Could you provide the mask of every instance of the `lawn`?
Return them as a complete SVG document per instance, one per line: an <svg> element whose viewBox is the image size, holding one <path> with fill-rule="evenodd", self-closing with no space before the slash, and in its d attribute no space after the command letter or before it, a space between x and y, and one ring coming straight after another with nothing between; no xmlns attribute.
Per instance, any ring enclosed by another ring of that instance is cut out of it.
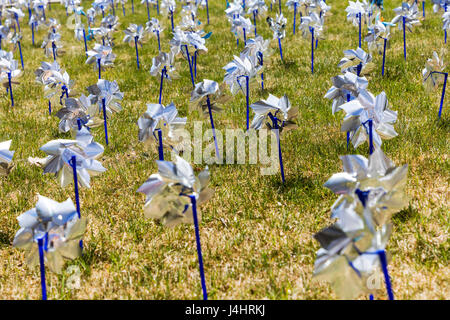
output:
<svg viewBox="0 0 450 320"><path fill-rule="evenodd" d="M266 98L270 93L278 97L287 94L293 106L299 106L298 128L282 134L282 144L286 183L281 183L280 175L260 175L260 164L209 164L214 197L201 207L202 217L200 228L207 288L210 299L336 299L329 284L313 282L312 275L318 245L312 235L330 224L330 209L337 196L322 185L331 175L342 170L339 156L347 153L368 155L368 144L347 151L345 133L340 132L341 114L331 115L331 101L322 98L331 86L331 78L339 74L338 63L346 49L357 49L359 30L344 18L347 1L329 0L331 15L326 18L325 40L319 42L315 55L315 73L310 72L310 42L302 38L300 32L292 33L293 13L282 7L288 22L283 47L284 63L280 61L277 41L272 39L273 55L265 60L265 91L257 85L250 90L250 103ZM137 120L146 109L146 103L158 103L159 79L149 75L152 58L158 54L157 38L151 38L140 50L141 68L137 71L134 48L123 42L123 31L130 23L145 24L147 17L145 5L135 0L135 14L131 16L131 2L127 1L125 17L120 9L116 11L120 24L113 51L117 56L113 67L102 74L104 79L117 81L124 95L123 110L109 120L109 144L100 160L107 171L92 179L91 189L80 188L81 213L89 219L82 257L67 263L67 267L76 265L80 271L80 288L69 289L68 282L72 274L67 270L59 275L47 271L48 299L202 299L193 225L182 225L169 229L143 216L145 196L135 191L156 170L157 151L138 142ZM421 25L407 35L407 62L404 61L402 32L393 27L391 45L387 52L385 77L381 76L382 56L374 56L375 70L368 78L370 91L375 94L386 92L392 110L398 111L397 137L383 142L382 149L398 165L409 164L407 192L410 198L409 207L393 216L393 233L387 248L392 256L389 269L396 299L444 299L449 297L449 156L449 122L447 97L441 120L437 121L441 90L429 94L423 89L421 72L428 57L445 47L441 15L433 13L427 0L427 14ZM13 167L8 177L0 176L0 299L41 299L39 268L30 269L25 263L24 252L11 246L19 226L16 217L35 206L38 193L61 202L70 196L74 201L73 184L63 189L52 174L43 175L43 170L28 163L28 157L45 157L39 148L50 140L71 137L58 131L59 118L49 114L42 86L35 82L34 72L42 61L49 61L40 46L46 30L40 29L36 34L36 46L31 44L31 32L25 16L22 23L25 72L18 85L13 85L15 106L11 108L8 93L0 96L0 141L12 139ZM226 64L244 48L241 42L238 49L225 14L225 1L210 0L210 24L206 26L206 9L198 13L206 32L213 31L206 43L209 52L199 56L197 82L207 78L222 83ZM75 40L73 31L67 28L64 7L53 3L46 16L59 19L66 54L57 60L76 82L75 87L78 92L87 94L85 87L96 83L98 75L86 61L83 42ZM163 104L174 102L182 116L188 116L188 127L192 132L194 121L203 121L203 130L211 127L200 113L189 111L191 85L187 60L178 57L180 78L164 84ZM237 93L224 107L224 112L214 116L217 129L245 128L245 96ZM161 14L158 18L165 27L161 40L162 51L168 51L171 37L170 20ZM400 5L401 1L385 1L384 20L391 20L395 15L392 9ZM271 40L272 34L265 19L257 21L259 34ZM92 129L97 142L104 144L103 129ZM387 299L383 289L376 299ZM175 23L180 20L178 1ZM198 172L207 164L193 166ZM12 49L5 41L1 48ZM86 10L91 2L82 1ZM275 18L275 9L267 14Z"/></svg>

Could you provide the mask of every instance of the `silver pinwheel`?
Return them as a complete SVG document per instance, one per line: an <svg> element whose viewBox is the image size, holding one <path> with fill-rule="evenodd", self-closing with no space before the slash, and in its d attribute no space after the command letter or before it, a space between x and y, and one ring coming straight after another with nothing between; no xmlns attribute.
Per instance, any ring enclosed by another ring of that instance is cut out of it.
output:
<svg viewBox="0 0 450 320"><path fill-rule="evenodd" d="M314 48L317 47L318 40L323 39L324 23L324 17L313 11L312 11L306 16L302 16L300 25L299 29L302 33L303 38L307 39L307 40L311 39L311 72L314 73Z"/></svg>
<svg viewBox="0 0 450 320"><path fill-rule="evenodd" d="M98 111L103 113L105 140L106 145L110 144L109 143L108 133L107 126L107 116L120 111L122 110L121 101L124 95L120 90L118 85L116 81L111 81L99 79L97 83L88 87L87 89L90 94L91 102L94 104L98 104Z"/></svg>
<svg viewBox="0 0 450 320"><path fill-rule="evenodd" d="M173 150L177 153L184 150L185 146L180 145L181 132L184 128L186 124L187 118L178 117L178 111L173 103L166 105L149 103L147 106L147 111L139 118L138 122L139 132L138 136L140 141L148 144L153 142L158 145L158 150L159 160L164 160L164 147Z"/></svg>
<svg viewBox="0 0 450 320"><path fill-rule="evenodd" d="M14 100L12 88L12 83L19 84L15 79L22 75L22 70L19 69L18 63L13 57L13 53L0 50L0 80L7 91L7 94L9 91L11 102L11 106L14 107Z"/></svg>
<svg viewBox="0 0 450 320"><path fill-rule="evenodd" d="M207 300L207 294L200 240L199 223L201 217L196 206L208 200L213 196L213 190L208 187L210 177L208 168L201 172L196 176L190 164L180 157L176 156L176 162L162 161L157 161L158 169L158 173L152 175L137 191L146 195L146 202L144 208L145 216L159 221L170 228L181 223L194 223L201 281L204 300Z"/></svg>
<svg viewBox="0 0 450 320"><path fill-rule="evenodd" d="M343 73L350 72L354 73L358 76L365 75L369 74L374 68L374 63L372 63L372 57L370 53L366 53L363 49L359 48L355 50L344 50L344 56L339 63L338 66Z"/></svg>
<svg viewBox="0 0 450 320"><path fill-rule="evenodd" d="M54 273L61 273L64 265L66 261L75 259L80 256L82 251L81 242L87 227L87 219L79 216L73 203L70 198L63 202L58 202L46 197L38 195L38 201L35 208L29 210L22 214L17 218L20 228L16 234L13 243L14 247L26 250L26 262L32 267L40 264L42 297L43 301L47 299L46 283L45 278L45 263Z"/></svg>
<svg viewBox="0 0 450 320"><path fill-rule="evenodd" d="M441 54L441 58L434 50L433 57L427 60L425 67L422 72L423 80L424 87L429 91L438 88L442 83L443 87L441 97L439 110L438 117L440 120L441 116L445 97L445 93L447 82L448 76L448 72L444 72L446 66L443 61L443 51Z"/></svg>
<svg viewBox="0 0 450 320"><path fill-rule="evenodd" d="M136 58L137 66L138 70L140 66L139 63L139 59L138 46L139 44L142 48L142 43L146 40L145 37L145 31L142 25L130 24L128 28L124 30L125 36L123 40L124 42L129 44L130 46L134 45L136 53Z"/></svg>
<svg viewBox="0 0 450 320"><path fill-rule="evenodd" d="M99 78L101 80L101 71L107 67L112 67L116 56L112 51L111 47L99 44L95 44L94 49L87 51L88 58L85 63L94 65L94 70L98 68Z"/></svg>
<svg viewBox="0 0 450 320"><path fill-rule="evenodd" d="M159 20L155 18L153 18L147 22L145 30L149 33L153 34L157 39L158 43L158 50L161 51L160 36L161 33L164 29L160 24Z"/></svg>
<svg viewBox="0 0 450 320"><path fill-rule="evenodd" d="M406 30L412 33L412 28L416 25L420 25L420 22L418 18L418 8L416 3L410 4L404 1L401 6L394 9L396 15L391 22L393 24L398 24L398 29L403 31L404 49L404 58L406 62Z"/></svg>
<svg viewBox="0 0 450 320"><path fill-rule="evenodd" d="M269 97L265 100L261 100L249 106L253 109L255 115L249 128L259 130L265 126L270 130L274 130L277 140L281 175L283 183L285 182L284 167L282 157L280 138L279 132L297 128L296 119L298 115L298 107L292 107L287 95L285 95L281 98L269 94Z"/></svg>
<svg viewBox="0 0 450 320"><path fill-rule="evenodd" d="M285 36L285 31L287 19L284 17L282 13L276 15L276 19L275 20L270 17L267 17L267 21L273 33L273 39L278 39L279 50L281 59L283 62L283 58L281 41Z"/></svg>

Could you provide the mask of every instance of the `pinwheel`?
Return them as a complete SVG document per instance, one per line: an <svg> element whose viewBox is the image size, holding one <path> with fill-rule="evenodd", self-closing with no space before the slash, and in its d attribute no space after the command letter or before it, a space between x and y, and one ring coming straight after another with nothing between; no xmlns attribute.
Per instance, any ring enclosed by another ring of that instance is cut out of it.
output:
<svg viewBox="0 0 450 320"><path fill-rule="evenodd" d="M170 17L171 23L172 32L174 32L174 22L173 20L174 14L176 7L176 1L174 0L162 0L161 3L161 7L163 11L167 15Z"/></svg>
<svg viewBox="0 0 450 320"><path fill-rule="evenodd" d="M375 65L371 62L372 56L359 47L355 50L344 50L344 56L339 63L338 66L343 73L350 72L354 73L358 76L362 75L366 75L372 71Z"/></svg>
<svg viewBox="0 0 450 320"><path fill-rule="evenodd" d="M202 32L190 31L184 31L177 27L175 29L174 35L170 42L172 49L171 49L174 53L183 52L183 48L185 49L185 53L189 64L192 86L195 87L194 74L196 75L196 58L191 58L188 47L191 46L195 48L195 52L193 56L197 57L196 56L198 51L208 52L205 44L205 37L209 37L210 33L203 37L201 36Z"/></svg>
<svg viewBox="0 0 450 320"><path fill-rule="evenodd" d="M168 53L160 52L160 54L152 59L152 66L150 72L152 76L160 76L160 85L159 100L159 104L161 104L162 98L163 80L165 78L170 81L174 78L178 78L179 77L174 66L174 56L173 52Z"/></svg>
<svg viewBox="0 0 450 320"><path fill-rule="evenodd" d="M293 33L295 36L296 27L296 23L297 9L300 7L301 3L302 0L289 0L286 2L286 6L291 10L293 10L294 14L293 21Z"/></svg>
<svg viewBox="0 0 450 320"><path fill-rule="evenodd" d="M427 60L425 67L422 72L423 78L423 83L426 89L430 91L437 88L443 82L443 87L441 97L439 111L438 116L439 120L441 117L443 105L445 97L445 93L448 76L448 72L444 72L445 68L445 65L443 61L442 53L440 58L436 52L433 52L433 57Z"/></svg>
<svg viewBox="0 0 450 320"><path fill-rule="evenodd" d="M107 80L99 79L97 84L92 85L87 88L88 92L92 95L90 97L93 104L97 103L99 107L98 110L102 110L104 123L105 138L106 146L109 142L108 140L107 123L107 115L112 115L113 113L120 112L122 109L120 102L123 98L123 93L119 89L119 87L116 81L111 82Z"/></svg>
<svg viewBox="0 0 450 320"><path fill-rule="evenodd" d="M66 12L66 16L70 15L69 14L69 13L76 12L76 10L80 4L82 2L79 0L60 0L60 2L65 8Z"/></svg>
<svg viewBox="0 0 450 320"><path fill-rule="evenodd" d="M45 22L46 20L45 9L48 3L48 1L46 0L33 0L33 8L37 15L42 16L42 18Z"/></svg>
<svg viewBox="0 0 450 320"><path fill-rule="evenodd" d="M191 17L193 21L196 20L199 2L198 2L194 0L192 1L185 1L185 3L182 7L181 15L187 16Z"/></svg>
<svg viewBox="0 0 450 320"><path fill-rule="evenodd" d="M1 44L3 39L7 39L9 35L10 31L10 28L6 26L0 26L0 51L2 48Z"/></svg>
<svg viewBox="0 0 450 320"><path fill-rule="evenodd" d="M258 17L266 12L267 12L267 7L264 0L248 0L247 4L246 5L247 13L253 15L254 26L255 38L257 35L257 30L256 21L257 17Z"/></svg>
<svg viewBox="0 0 450 320"><path fill-rule="evenodd" d="M161 33L164 29L160 24L158 19L154 18L153 18L147 22L146 25L145 31L150 32L156 36L157 37L158 45L158 50L161 51L160 39L160 35Z"/></svg>
<svg viewBox="0 0 450 320"><path fill-rule="evenodd" d="M95 23L95 19L97 12L94 7L90 8L86 11L86 15L89 27L93 24Z"/></svg>
<svg viewBox="0 0 450 320"><path fill-rule="evenodd" d="M450 1L448 0L432 0L433 6L433 12L436 13L441 9L442 9L446 12L447 11L447 7L450 5Z"/></svg>
<svg viewBox="0 0 450 320"><path fill-rule="evenodd" d="M102 45L107 46L113 47L114 45L114 40L113 35L114 29L113 29L106 27L102 26L98 28L90 28L89 31L88 39L94 38L97 39L101 39Z"/></svg>
<svg viewBox="0 0 450 320"><path fill-rule="evenodd" d="M247 57L243 56L239 57L235 56L233 60L222 68L227 72L224 77L224 81L229 87L232 94L236 94L239 90L243 92L246 97L246 125L247 131L249 128L249 93L250 81L255 78L258 72L261 68L261 66L256 64L256 59L251 60ZM245 93L240 82L241 78L245 78L246 84L246 89Z"/></svg>
<svg viewBox="0 0 450 320"><path fill-rule="evenodd" d="M270 94L267 100L262 100L252 104L251 107L255 113L255 115L252 121L250 128L258 130L262 128L264 124L271 130L274 130L277 138L279 158L280 170L283 183L285 182L284 168L283 164L280 140L280 132L284 130L289 130L297 128L296 119L298 115L298 107L293 108L286 94L282 98L278 98Z"/></svg>
<svg viewBox="0 0 450 320"><path fill-rule="evenodd" d="M0 142L0 175L8 175L11 169L10 163L11 163L15 151L10 151L10 148L12 140L7 140L9 141Z"/></svg>
<svg viewBox="0 0 450 320"><path fill-rule="evenodd" d="M178 144L179 132L184 129L187 119L178 117L178 111L173 103L172 103L167 106L160 104L151 104L147 104L147 111L138 119L139 135L139 141L146 143L157 142L158 144L158 150L159 160L164 160L164 146L176 152L182 151L183 147ZM155 132L157 132L158 136L157 138Z"/></svg>
<svg viewBox="0 0 450 320"><path fill-rule="evenodd" d="M102 17L106 16L104 14L105 9L107 9L110 5L110 0L95 0L92 4L92 8L94 8L96 12L102 11Z"/></svg>
<svg viewBox="0 0 450 320"><path fill-rule="evenodd" d="M24 69L24 65L22 51L21 42L22 36L20 33L16 32L15 32L11 38L10 41L13 45L13 51L15 51L17 47L19 49L19 53L21 62L22 69Z"/></svg>
<svg viewBox="0 0 450 320"><path fill-rule="evenodd" d="M382 72L382 76L384 76L386 49L389 45L390 33L390 27L395 25L391 23L387 22L382 22L381 19L380 13L378 13L375 19L375 23L368 26L368 34L365 38L365 40L368 44L369 51L372 52L377 51L378 53L383 55Z"/></svg>
<svg viewBox="0 0 450 320"><path fill-rule="evenodd" d="M71 93L72 88L74 85L74 81L70 79L70 77L66 71L61 70L59 64L55 61L52 63L42 62L40 67L35 71L36 78L36 82L37 82L45 86L44 89L45 98L49 100L49 114L51 114L52 99L57 96L58 92L61 92L59 99L60 104L63 105L63 99L67 99Z"/></svg>
<svg viewBox="0 0 450 320"><path fill-rule="evenodd" d="M242 55L247 56L251 60L255 60L258 62L254 64L260 66L261 76L261 87L264 91L264 74L262 71L264 64L264 56L266 58L272 54L272 50L269 48L270 40L265 40L260 35L255 38L248 39L247 43L243 51L242 50Z"/></svg>
<svg viewBox="0 0 450 320"><path fill-rule="evenodd" d="M152 218L156 219L166 226L171 227L175 226L181 223L194 223L201 281L204 300L207 300L207 294L200 240L199 223L201 216L197 211L197 203L200 204L208 200L212 197L214 191L208 187L210 177L208 167L196 177L190 164L180 157L176 155L176 162L161 161L157 161L158 169L158 173L152 174L149 178L137 191L146 195L146 202L144 208L144 213L146 217Z"/></svg>
<svg viewBox="0 0 450 320"><path fill-rule="evenodd" d="M14 21L15 22L11 24L14 25L14 30L16 24L19 32L20 32L20 27L19 18L25 17L24 16L24 14L20 8L11 7L6 10L6 20ZM6 22L5 23L5 24L10 25L10 23Z"/></svg>
<svg viewBox="0 0 450 320"><path fill-rule="evenodd" d="M417 17L418 15L418 8L416 3L411 5L404 1L401 6L394 9L395 13L397 14L394 18L391 23L396 24L398 23L399 30L403 30L404 48L404 58L406 62L406 29L411 32L414 25L420 25L420 22ZM400 21L401 19L401 23L399 23Z"/></svg>
<svg viewBox="0 0 450 320"><path fill-rule="evenodd" d="M283 15L282 13L276 15L276 20L274 21L271 17L267 17L267 21L269 25L269 26L273 32L273 39L278 39L278 42L281 60L283 63L283 57L282 50L281 41L285 36L285 29L287 20Z"/></svg>
<svg viewBox="0 0 450 320"><path fill-rule="evenodd" d="M20 228L16 234L13 243L14 247L26 250L26 262L32 267L40 264L42 299L47 300L46 284L45 277L45 262L47 262L49 269L56 273L61 273L64 265L67 260L71 260L81 256L81 242L87 226L87 219L79 217L70 197L65 201L60 203L44 196L38 195L38 201L35 208L29 210L22 214L17 218Z"/></svg>
<svg viewBox="0 0 450 320"><path fill-rule="evenodd" d="M59 57L65 53L61 41L61 36L58 32L51 31L45 37L41 46L44 50L44 54L48 57L53 57L54 61L56 60L56 57Z"/></svg>
<svg viewBox="0 0 450 320"><path fill-rule="evenodd" d="M309 15L301 18L301 23L298 29L302 31L302 36L307 39L311 38L311 72L314 73L314 39L316 39L316 44L319 39L322 39L323 26L324 20L323 16L321 17L315 12L310 12Z"/></svg>
<svg viewBox="0 0 450 320"><path fill-rule="evenodd" d="M88 57L85 63L88 64L94 64L94 70L98 68L99 79L101 79L101 71L107 67L112 67L116 56L112 51L112 49L110 46L106 46L99 44L95 44L94 48L87 52Z"/></svg>
<svg viewBox="0 0 450 320"><path fill-rule="evenodd" d="M369 148L371 154L374 149L374 145L379 148L382 143L382 139L390 139L398 135L393 126L397 119L397 112L390 110L388 101L384 91L375 98L369 91L361 91L357 98L340 106L338 110L343 110L346 114L341 127L341 132L347 132L349 131L353 133L351 139L352 143L355 148L365 142L368 137L369 141Z"/></svg>
<svg viewBox="0 0 450 320"><path fill-rule="evenodd" d="M332 109L332 114L340 110L339 107L353 98L357 98L361 92L366 95L365 91L368 85L368 80L364 77L360 77L353 73L349 72L345 72L343 75L339 75L332 78L333 85L327 92L324 97L328 99L333 100Z"/></svg>
<svg viewBox="0 0 450 320"><path fill-rule="evenodd" d="M366 10L364 8L363 3L359 2L359 0L355 1L357 2L351 1L349 1L349 5L346 9L347 15L347 20L352 22L354 26L359 26L359 38L358 47L361 48L361 37L362 35L361 30L362 20L362 16L366 14ZM366 3L366 1L364 0L363 1Z"/></svg>
<svg viewBox="0 0 450 320"><path fill-rule="evenodd" d="M213 137L215 144L216 155L219 160L220 158L219 151L213 118L213 112L217 113L223 111L217 104L223 104L230 99L225 95L223 85L222 89L216 81L205 79L201 82L197 83L194 89L191 93L190 105L200 109L204 116L209 116L213 133Z"/></svg>
<svg viewBox="0 0 450 320"><path fill-rule="evenodd" d="M65 106L58 111L55 115L60 119L59 128L60 132L64 133L70 131L68 130L79 131L84 126L91 128L94 127L100 126L104 121L97 117L98 113L98 107L96 104L92 104L90 99L83 94L78 98L69 98L65 99Z"/></svg>
<svg viewBox="0 0 450 320"><path fill-rule="evenodd" d="M226 14L229 20L231 21L236 18L240 16L244 15L244 10L242 0L235 0L231 3L228 3L229 5L225 11Z"/></svg>
<svg viewBox="0 0 450 320"><path fill-rule="evenodd" d="M0 79L4 86L10 94L11 106L14 107L14 101L12 89L12 83L18 84L18 82L11 79L18 78L22 73L18 66L18 62L13 58L13 53L0 50Z"/></svg>
<svg viewBox="0 0 450 320"><path fill-rule="evenodd" d="M450 29L450 12L445 12L442 17L443 21L444 39L445 43L447 43L447 30Z"/></svg>
<svg viewBox="0 0 450 320"><path fill-rule="evenodd" d="M124 30L125 36L123 40L124 42L130 44L128 45L133 46L133 42L134 43L136 54L137 67L139 70L139 60L138 47L138 43L142 48L142 44L144 40L145 42L145 33L144 29L142 25L130 24L128 28Z"/></svg>
<svg viewBox="0 0 450 320"><path fill-rule="evenodd" d="M323 247L317 252L314 275L316 279L329 281L341 298L353 298L363 293L371 293L367 284L367 278L378 264L377 256L382 267L389 299L393 300L393 295L388 272L385 248L391 229L389 221L392 215L405 207L408 201L404 191L407 174L407 165L400 167L395 166L383 153L381 149L377 149L368 158L358 155L341 156L345 172L334 174L324 185L340 196L332 207L332 218L337 220L335 224L317 233L315 237Z"/></svg>
<svg viewBox="0 0 450 320"><path fill-rule="evenodd" d="M237 17L233 18L232 23L231 31L235 36L237 40L237 45L239 45L239 38L243 39L245 46L247 39L247 33L250 33L253 29L254 27L250 19L243 17L245 16L238 15Z"/></svg>

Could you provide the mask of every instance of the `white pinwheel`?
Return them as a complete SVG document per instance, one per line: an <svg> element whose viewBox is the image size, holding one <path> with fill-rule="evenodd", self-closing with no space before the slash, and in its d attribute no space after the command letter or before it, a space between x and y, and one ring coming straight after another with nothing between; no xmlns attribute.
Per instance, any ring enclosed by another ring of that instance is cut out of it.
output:
<svg viewBox="0 0 450 320"><path fill-rule="evenodd" d="M10 148L12 140L7 140L9 141L0 142L0 175L5 175L9 174L11 167L10 169L10 164L12 160L15 151L10 151Z"/></svg>

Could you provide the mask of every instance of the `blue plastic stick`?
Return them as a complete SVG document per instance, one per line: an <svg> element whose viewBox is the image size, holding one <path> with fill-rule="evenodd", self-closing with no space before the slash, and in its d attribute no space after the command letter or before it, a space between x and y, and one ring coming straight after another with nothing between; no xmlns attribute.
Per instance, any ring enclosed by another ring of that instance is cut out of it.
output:
<svg viewBox="0 0 450 320"><path fill-rule="evenodd" d="M247 131L249 128L249 76L245 76L246 80L246 106L247 110L246 119L246 124Z"/></svg>
<svg viewBox="0 0 450 320"><path fill-rule="evenodd" d="M164 161L164 157L163 144L162 132L161 129L157 129L156 131L158 132L158 139L159 143L158 148L159 160Z"/></svg>
<svg viewBox="0 0 450 320"><path fill-rule="evenodd" d="M359 48L361 48L361 26L362 22L361 19L362 21L361 13L358 14L359 24Z"/></svg>
<svg viewBox="0 0 450 320"><path fill-rule="evenodd" d="M71 165L73 170L74 188L76 204L77 214L78 214L78 218L81 218L81 213L79 199L78 183L77 170L76 156L74 155L73 155L69 164ZM79 126L81 125L79 124L78 124Z"/></svg>
<svg viewBox="0 0 450 320"><path fill-rule="evenodd" d="M146 0L146 5L147 11L148 21L150 21L150 17L149 6L148 0Z"/></svg>
<svg viewBox="0 0 450 320"><path fill-rule="evenodd" d="M311 69L312 75L314 72L314 28L310 28L312 38L311 43Z"/></svg>
<svg viewBox="0 0 450 320"><path fill-rule="evenodd" d="M393 293L390 279L388 271L387 264L386 254L385 250L381 250L377 252L377 253L379 257L384 275L386 288L389 299L390 300L394 300L394 296Z"/></svg>
<svg viewBox="0 0 450 320"><path fill-rule="evenodd" d="M206 4L207 18L207 23L209 26L210 21L209 14L209 9L208 0L206 0Z"/></svg>
<svg viewBox="0 0 450 320"><path fill-rule="evenodd" d="M139 37L135 36L135 49L136 53L137 69L139 69L140 68L139 63L138 45L137 42L138 44L137 38Z"/></svg>
<svg viewBox="0 0 450 320"><path fill-rule="evenodd" d="M192 66L190 57L188 47L189 46L185 45L184 46L186 50L187 59L189 64L191 80L193 87L194 88L195 88L195 84L193 74Z"/></svg>
<svg viewBox="0 0 450 320"><path fill-rule="evenodd" d="M403 18L403 31L404 47L404 58L406 62L406 34L405 30L406 26L404 25L406 25L406 21L404 15Z"/></svg>
<svg viewBox="0 0 450 320"><path fill-rule="evenodd" d="M56 46L53 40L52 43L52 50L54 61L56 61L56 51L55 53Z"/></svg>
<svg viewBox="0 0 450 320"><path fill-rule="evenodd" d="M18 41L18 44L20 56L22 69L24 69L23 56L22 54L21 43L22 42Z"/></svg>
<svg viewBox="0 0 450 320"><path fill-rule="evenodd" d="M123 2L122 5L123 16L125 16L125 8Z"/></svg>
<svg viewBox="0 0 450 320"><path fill-rule="evenodd" d="M100 80L101 78L101 58L99 58L97 59L98 69L98 76Z"/></svg>
<svg viewBox="0 0 450 320"><path fill-rule="evenodd" d="M350 137L350 133L351 132L347 131L347 152L349 148ZM347 102L351 101L351 94L349 93L347 93Z"/></svg>
<svg viewBox="0 0 450 320"><path fill-rule="evenodd" d="M246 46L246 30L247 29L243 28L244 43L244 46Z"/></svg>
<svg viewBox="0 0 450 320"><path fill-rule="evenodd" d="M166 71L166 67L165 65L161 72L160 90L159 95L159 104L161 104L162 100L163 81Z"/></svg>
<svg viewBox="0 0 450 320"><path fill-rule="evenodd" d="M173 13L172 10L170 14L171 20L172 33L174 30L174 24L173 17Z"/></svg>
<svg viewBox="0 0 450 320"><path fill-rule="evenodd" d="M369 154L372 154L374 150L373 141L373 120L371 119L368 120L369 132Z"/></svg>
<svg viewBox="0 0 450 320"><path fill-rule="evenodd" d="M8 73L8 80L10 95L11 101L11 105L13 108L14 104L14 101L12 89L11 77L11 73L9 71Z"/></svg>
<svg viewBox="0 0 450 320"><path fill-rule="evenodd" d="M41 285L42 295L42 300L47 300L46 284L45 273L44 255L43 240L41 237L38 241L39 256L40 266Z"/></svg>
<svg viewBox="0 0 450 320"><path fill-rule="evenodd" d="M294 12L293 27L293 33L295 36L296 26L296 21L297 7L297 3L294 3Z"/></svg>
<svg viewBox="0 0 450 320"><path fill-rule="evenodd" d="M422 8L423 14L423 18L425 18L425 1L422 1Z"/></svg>
<svg viewBox="0 0 450 320"><path fill-rule="evenodd" d="M196 201L195 195L190 195L191 202L192 206L193 217L195 230L197 249L199 264L200 275L201 279L201 283L203 295L203 299L207 301L207 294L205 276L204 272L202 255L200 239L199 227L197 214Z"/></svg>
<svg viewBox="0 0 450 320"><path fill-rule="evenodd" d="M106 107L106 103L105 98L102 98L102 104L104 120L104 124L105 138L106 145L108 145L108 139L107 124L107 120Z"/></svg>
<svg viewBox="0 0 450 320"><path fill-rule="evenodd" d="M34 38L34 21L31 26L32 30L32 44L35 45ZM0 42L0 49L1 47L1 40Z"/></svg>
<svg viewBox="0 0 450 320"><path fill-rule="evenodd" d="M281 14L282 13L281 6L281 0L279 0L279 13Z"/></svg>
<svg viewBox="0 0 450 320"><path fill-rule="evenodd" d="M253 13L254 24L255 28L254 33L255 33L255 37L257 36L257 32L256 19L257 10L254 10Z"/></svg>
<svg viewBox="0 0 450 320"><path fill-rule="evenodd" d="M88 57L87 51L88 51L87 47L86 36L85 30L83 27L83 35L85 50L86 57Z"/></svg>
<svg viewBox="0 0 450 320"><path fill-rule="evenodd" d="M157 5L157 15L160 15L159 6L159 0L157 0L156 7Z"/></svg>
<svg viewBox="0 0 450 320"><path fill-rule="evenodd" d="M132 8L132 14L134 14L134 0L131 0Z"/></svg>
<svg viewBox="0 0 450 320"><path fill-rule="evenodd" d="M210 99L208 95L206 100L207 102L207 103L210 120L212 129L215 146L216 154L217 158L220 159L220 157L217 140L215 132L215 128L214 125L212 112L211 108Z"/></svg>
<svg viewBox="0 0 450 320"><path fill-rule="evenodd" d="M278 38L279 51L280 53L281 60L283 63L283 58L282 49L281 40L282 39Z"/></svg>
<svg viewBox="0 0 450 320"><path fill-rule="evenodd" d="M444 73L444 81L442 93L440 104L439 112L438 116L440 120L441 117L443 106L445 95L446 86L448 77L448 73Z"/></svg>
<svg viewBox="0 0 450 320"><path fill-rule="evenodd" d="M51 102L49 99L48 102L49 115L51 115Z"/></svg>
<svg viewBox="0 0 450 320"><path fill-rule="evenodd" d="M158 50L161 51L160 38L159 31L156 31L157 35L158 46Z"/></svg>
<svg viewBox="0 0 450 320"><path fill-rule="evenodd" d="M386 49L387 43L387 39L384 39L383 57L382 68L382 76L384 76L385 64Z"/></svg>

